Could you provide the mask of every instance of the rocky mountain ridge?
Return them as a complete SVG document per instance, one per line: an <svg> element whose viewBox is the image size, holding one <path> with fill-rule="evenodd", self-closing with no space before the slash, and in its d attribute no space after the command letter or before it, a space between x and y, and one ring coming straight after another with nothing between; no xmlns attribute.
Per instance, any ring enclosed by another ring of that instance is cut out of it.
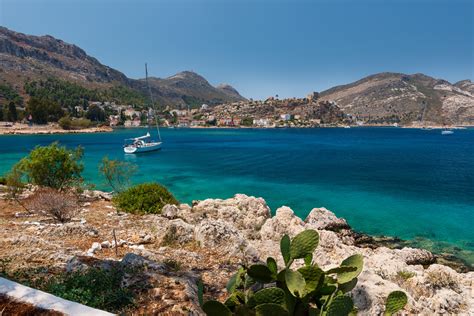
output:
<svg viewBox="0 0 474 316"><path fill-rule="evenodd" d="M334 101L346 114L354 118L354 120L372 123L399 123L405 125L474 125L474 86L470 80L461 81L453 85L445 80L433 78L423 74L408 75L399 73L390 73L386 72L369 76L352 83L331 88L320 93L321 99Z"/></svg>
<svg viewBox="0 0 474 316"><path fill-rule="evenodd" d="M42 36L28 35L12 31L4 27L0 27L0 75L1 83L7 83L13 85L16 90L24 94L23 85L28 80L39 80L48 77L54 77L73 82L89 88L106 88L117 85L122 85L139 91L148 97L148 91L143 79L135 80L127 77L119 71L102 64L96 59L88 55L83 49L48 35ZM213 104L246 100L232 87L224 89L212 86L206 79L196 73L185 71L164 79L153 78L150 82L151 88L157 100L163 105L182 106L191 103L206 103Z"/></svg>

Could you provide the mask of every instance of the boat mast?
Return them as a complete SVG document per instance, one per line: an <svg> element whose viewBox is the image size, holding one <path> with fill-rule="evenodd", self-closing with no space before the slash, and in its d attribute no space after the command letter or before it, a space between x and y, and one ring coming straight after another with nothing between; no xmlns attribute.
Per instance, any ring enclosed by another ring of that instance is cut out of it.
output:
<svg viewBox="0 0 474 316"><path fill-rule="evenodd" d="M161 137L159 129L158 121L157 112L154 105L154 102L150 86L148 80L148 74L147 67L147 63L145 63L146 78L146 82L148 89L150 97L150 99L152 103L152 108L154 113L155 121L156 126L159 139L160 143L161 141Z"/></svg>

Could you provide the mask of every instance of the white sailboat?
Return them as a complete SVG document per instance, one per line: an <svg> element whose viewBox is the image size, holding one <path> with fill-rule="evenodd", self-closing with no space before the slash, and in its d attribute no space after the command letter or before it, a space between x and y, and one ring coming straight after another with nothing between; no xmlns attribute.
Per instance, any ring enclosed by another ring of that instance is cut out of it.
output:
<svg viewBox="0 0 474 316"><path fill-rule="evenodd" d="M140 153L145 152L155 151L161 149L162 142L159 127L157 114L154 105L153 97L152 96L151 89L148 82L148 77L147 64L145 64L146 78L146 83L148 87L150 98L152 103L153 113L155 120L155 124L156 126L158 139L156 140L152 139L150 132L150 127L148 123L149 130L146 135L138 137L133 138L125 139L125 144L123 147L124 152L128 154Z"/></svg>

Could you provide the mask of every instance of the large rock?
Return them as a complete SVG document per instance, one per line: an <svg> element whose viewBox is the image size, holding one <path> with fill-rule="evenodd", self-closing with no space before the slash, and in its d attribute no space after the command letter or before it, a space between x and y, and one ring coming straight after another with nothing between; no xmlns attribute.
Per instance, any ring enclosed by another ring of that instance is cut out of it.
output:
<svg viewBox="0 0 474 316"><path fill-rule="evenodd" d="M271 215L270 210L265 201L261 198L250 197L243 194L237 194L232 198L224 200L214 199L209 199L197 202L193 207L189 220L192 223L198 223L204 219L208 218L217 220L218 219L230 223L244 234L244 236L250 239L258 238L257 232Z"/></svg>
<svg viewBox="0 0 474 316"><path fill-rule="evenodd" d="M194 226L185 222L181 219L175 219L170 221L169 221L165 231L164 237L163 235L162 240L162 245L183 245L190 242L194 241Z"/></svg>
<svg viewBox="0 0 474 316"><path fill-rule="evenodd" d="M350 227L347 223L345 219L341 218L338 218L335 214L323 207L321 208L313 208L306 218L305 220L306 228L310 228L320 230L326 230L337 231L343 229L350 229Z"/></svg>
<svg viewBox="0 0 474 316"><path fill-rule="evenodd" d="M260 233L261 239L265 240L268 239L272 240L279 241L284 234L288 234L291 238L292 237L304 230L304 224L302 220L294 214L294 212L288 207L284 206L277 209L275 216L269 219L265 222L261 228Z"/></svg>

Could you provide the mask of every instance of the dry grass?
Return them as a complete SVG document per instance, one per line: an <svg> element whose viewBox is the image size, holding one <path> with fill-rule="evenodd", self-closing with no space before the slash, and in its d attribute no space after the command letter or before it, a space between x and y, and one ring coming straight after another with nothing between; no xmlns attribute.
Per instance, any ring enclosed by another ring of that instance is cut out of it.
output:
<svg viewBox="0 0 474 316"><path fill-rule="evenodd" d="M79 206L77 196L73 195L73 194L61 192L50 188L40 188L29 197L26 204L28 209L33 212L41 212L55 220L62 223L70 221L79 211Z"/></svg>

